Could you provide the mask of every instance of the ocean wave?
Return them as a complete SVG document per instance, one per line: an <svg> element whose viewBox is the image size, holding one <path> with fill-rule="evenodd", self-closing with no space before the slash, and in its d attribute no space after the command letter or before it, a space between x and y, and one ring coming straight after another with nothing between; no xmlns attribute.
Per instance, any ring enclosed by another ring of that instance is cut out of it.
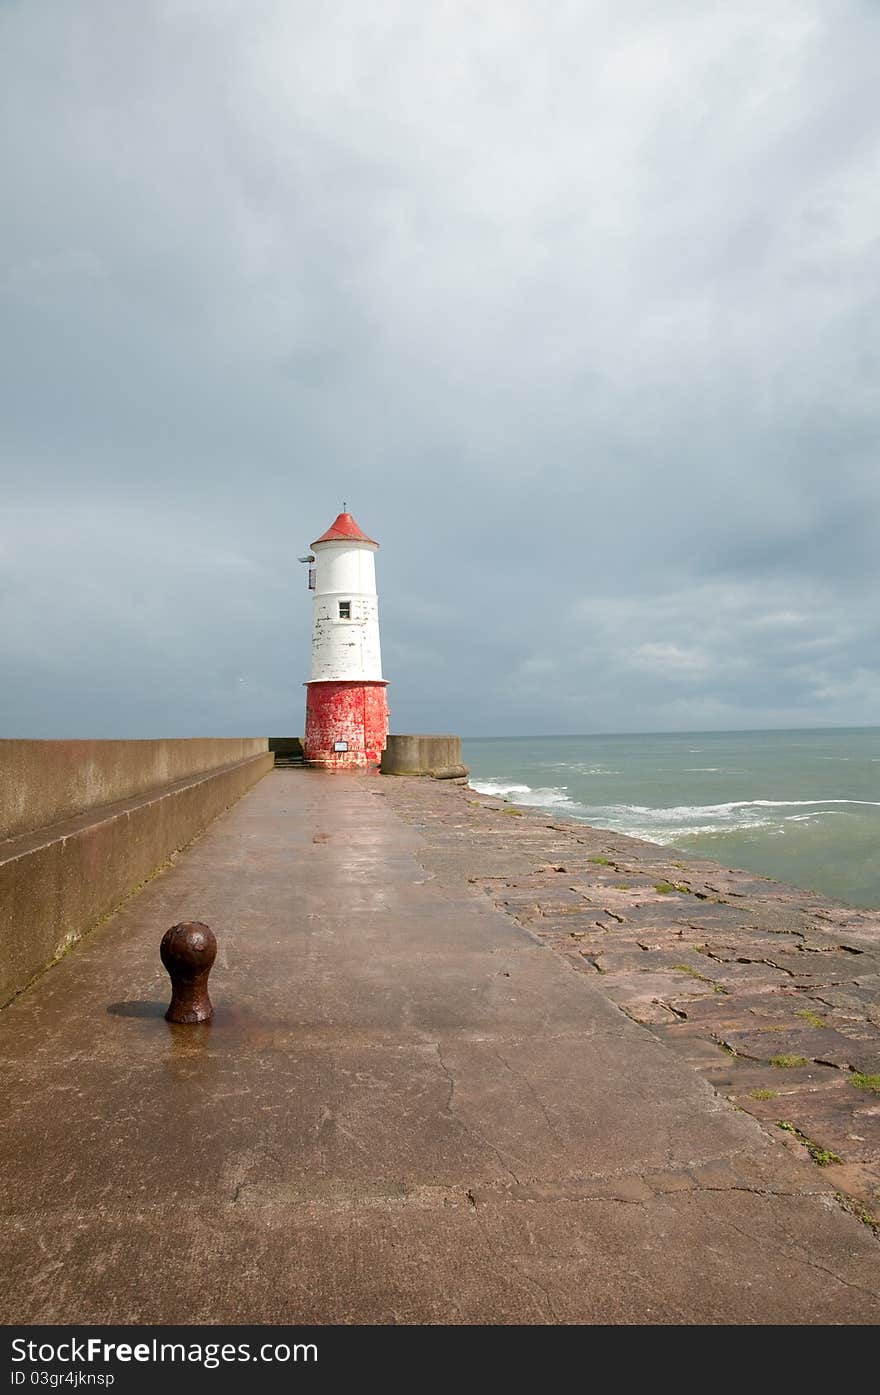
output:
<svg viewBox="0 0 880 1395"><path fill-rule="evenodd" d="M527 806L552 808L566 805L566 811L584 811L585 807L570 798L565 787L542 787L534 788L524 784L503 782L499 780L486 779L482 780L470 780L471 788L479 792L492 796L510 798L513 802Z"/></svg>
<svg viewBox="0 0 880 1395"><path fill-rule="evenodd" d="M785 831L778 822L767 819L762 819L752 822L736 822L724 825L712 824L685 827L680 825L673 827L661 825L640 825L636 823L621 823L614 826L615 831L662 845L680 845L685 839L698 838L709 839L733 833L763 831L767 836Z"/></svg>
<svg viewBox="0 0 880 1395"><path fill-rule="evenodd" d="M736 801L714 806L680 806L673 809L653 809L642 806L609 806L590 810L588 821L664 845L694 838L706 839L740 833L777 837L784 834L788 824L812 824L846 814L846 809L823 807L831 803L879 807L876 801L839 800L835 801L757 801ZM784 813L783 809L807 807L808 812Z"/></svg>
<svg viewBox="0 0 880 1395"><path fill-rule="evenodd" d="M513 783L506 783L499 780L486 779L484 780L471 780L470 784L473 789L479 792L500 797L517 793L530 793L531 787L525 784Z"/></svg>
<svg viewBox="0 0 880 1395"><path fill-rule="evenodd" d="M784 834L787 824L809 823L845 813L845 806L880 808L880 802L836 797L810 800L760 799L731 801L715 804L656 807L625 803L587 804L573 799L565 786L534 787L517 781L487 778L471 780L472 788L487 795L504 798L516 804L555 811L576 820L666 845L696 838L708 839L738 833L777 837ZM804 812L786 813L794 809Z"/></svg>
<svg viewBox="0 0 880 1395"><path fill-rule="evenodd" d="M731 801L712 805L687 805L662 808L635 805L607 807L623 810L627 809L635 813L672 821L686 821L701 816L722 817L734 811L753 808L768 809L779 809L793 807L820 809L828 805L853 805L865 807L880 807L880 801L874 801L838 798L817 798L805 800L776 800L762 799Z"/></svg>
<svg viewBox="0 0 880 1395"><path fill-rule="evenodd" d="M598 763L570 762L554 762L541 764L539 769L554 771L562 771L585 775L619 775L623 773L619 770L610 768Z"/></svg>

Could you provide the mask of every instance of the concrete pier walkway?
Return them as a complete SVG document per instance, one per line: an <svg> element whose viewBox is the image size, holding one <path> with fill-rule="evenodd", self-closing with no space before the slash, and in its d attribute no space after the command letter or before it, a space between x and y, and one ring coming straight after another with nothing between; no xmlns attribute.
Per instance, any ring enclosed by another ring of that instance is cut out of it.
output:
<svg viewBox="0 0 880 1395"><path fill-rule="evenodd" d="M842 1209L819 1169L795 1156L715 1092L690 1065L502 911L449 864L442 876L425 870L425 832L395 813L388 780L287 770L272 772L163 873L0 1015L0 1052L8 1096L0 1166L4 1218L0 1267L0 1317L4 1322L529 1323L872 1323L880 1310L880 1247L870 1228ZM165 928L186 918L208 921L221 943L210 989L218 1010L213 1024L188 1029L164 1023L168 983L157 954Z"/></svg>

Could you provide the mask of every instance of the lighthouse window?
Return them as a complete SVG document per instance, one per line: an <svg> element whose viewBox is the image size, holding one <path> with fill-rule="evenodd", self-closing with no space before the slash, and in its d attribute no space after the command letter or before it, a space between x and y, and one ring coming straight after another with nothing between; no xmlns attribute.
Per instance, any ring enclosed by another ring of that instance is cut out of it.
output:
<svg viewBox="0 0 880 1395"><path fill-rule="evenodd" d="M339 609L339 619L351 619L351 601L341 601L338 603Z"/></svg>

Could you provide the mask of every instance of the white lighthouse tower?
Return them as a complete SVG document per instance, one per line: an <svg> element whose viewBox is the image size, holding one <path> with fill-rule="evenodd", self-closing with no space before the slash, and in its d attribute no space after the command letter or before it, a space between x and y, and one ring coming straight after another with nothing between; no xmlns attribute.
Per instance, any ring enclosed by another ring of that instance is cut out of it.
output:
<svg viewBox="0 0 880 1395"><path fill-rule="evenodd" d="M374 557L379 545L362 531L350 513L343 511L321 537L311 544L316 567L309 577L314 594L311 679L307 684L306 723L304 753L306 762L329 769L376 766L386 745L388 726L387 685L382 675Z"/></svg>

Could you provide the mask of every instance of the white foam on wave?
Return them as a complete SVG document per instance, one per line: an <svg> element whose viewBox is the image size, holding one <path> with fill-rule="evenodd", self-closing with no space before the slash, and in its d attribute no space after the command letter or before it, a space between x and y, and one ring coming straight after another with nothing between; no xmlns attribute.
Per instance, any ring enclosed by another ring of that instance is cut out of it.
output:
<svg viewBox="0 0 880 1395"><path fill-rule="evenodd" d="M734 811L753 808L774 809L801 807L819 810L828 805L853 805L865 807L880 807L880 801L873 801L839 798L818 798L806 800L773 800L763 799L732 801L713 805L674 806L666 808L654 808L636 805L614 807L627 808L636 813L664 819L686 821L701 815L722 817Z"/></svg>
<svg viewBox="0 0 880 1395"><path fill-rule="evenodd" d="M537 807L555 808L564 806L567 812L583 814L584 806L573 800L563 789L549 788L538 788L532 790L529 795L520 796L516 802Z"/></svg>
<svg viewBox="0 0 880 1395"><path fill-rule="evenodd" d="M525 784L513 783L506 783L495 779L475 780L470 780L471 788L482 793L501 797L506 795L530 792L531 787Z"/></svg>
<svg viewBox="0 0 880 1395"><path fill-rule="evenodd" d="M845 809L826 807L830 805L850 805L880 807L880 802L843 799L775 801L769 800L733 801L716 805L676 806L669 809L635 805L610 805L588 810L590 822L663 844L674 843L684 838L762 831L769 836L782 835L788 823L812 822L845 814ZM807 809L801 813L784 813L789 808Z"/></svg>
<svg viewBox="0 0 880 1395"><path fill-rule="evenodd" d="M619 770L610 768L598 763L570 762L556 762L544 764L538 768L547 770L572 772L577 774L590 775L618 775L623 773Z"/></svg>
<svg viewBox="0 0 880 1395"><path fill-rule="evenodd" d="M533 788L526 784L512 783L489 779L481 780L470 780L471 786L474 790L492 796L510 798L513 802L533 807L550 808L565 806L567 812L584 811L584 806L571 799L565 787L545 787Z"/></svg>
<svg viewBox="0 0 880 1395"><path fill-rule="evenodd" d="M657 807L621 803L589 805L572 799L566 786L533 787L521 782L488 778L471 780L472 788L481 793L507 799L516 804L555 811L573 819L665 845L696 837L714 837L740 832L776 836L784 834L786 824L812 822L846 812L844 808L835 806L880 807L880 801L835 798L807 800L762 799L730 801L716 804ZM785 813L794 809L808 812Z"/></svg>
<svg viewBox="0 0 880 1395"><path fill-rule="evenodd" d="M686 827L680 826L673 827L661 825L642 825L625 822L613 825L614 830L634 837L638 837L661 845L680 844L685 838L700 837L709 837L738 832L764 831L769 834L783 831L779 824L769 819L762 819L752 822L734 823L726 825L711 824Z"/></svg>

